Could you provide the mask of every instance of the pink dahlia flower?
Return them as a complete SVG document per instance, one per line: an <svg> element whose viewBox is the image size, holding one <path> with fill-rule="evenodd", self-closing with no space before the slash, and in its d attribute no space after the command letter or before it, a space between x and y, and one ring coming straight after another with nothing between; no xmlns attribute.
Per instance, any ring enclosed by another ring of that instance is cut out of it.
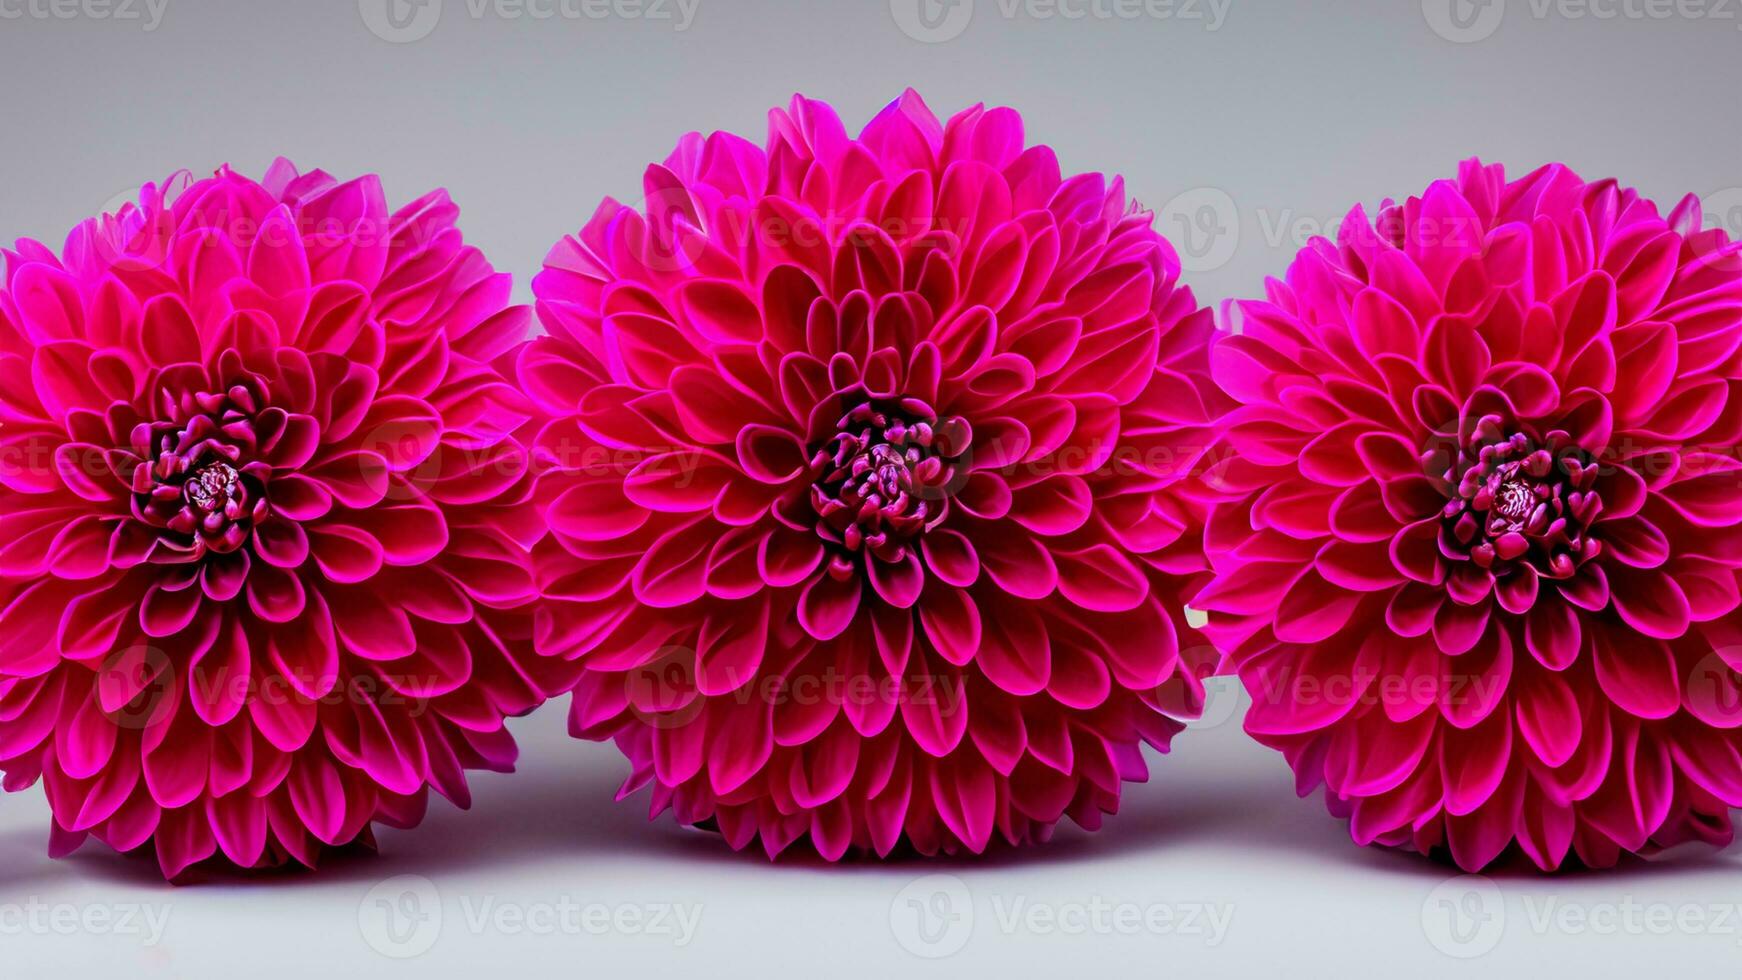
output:
<svg viewBox="0 0 1742 980"><path fill-rule="evenodd" d="M772 113L766 149L731 134L691 135L645 176L645 212L607 201L579 235L555 246L534 286L547 332L521 358L522 383L553 417L536 444L552 464L537 490L552 536L535 551L548 601L538 637L542 650L587 668L572 708L575 733L614 740L634 763L624 793L652 783L654 812L717 827L735 848L759 838L771 857L805 836L824 858L909 845L925 854L1044 839L1063 815L1091 828L1116 807L1121 781L1145 777L1140 745L1163 747L1203 696L1198 674L1214 657L1182 643L1184 584L1203 571L1200 507L1186 490L1219 398L1207 373L1212 318L1180 284L1177 256L1113 182L1096 173L1065 179L1047 146L1027 146L1015 111L974 107L943 124L910 92L851 138L829 106L802 98Z"/></svg>
<svg viewBox="0 0 1742 980"><path fill-rule="evenodd" d="M515 660L531 638L534 584L525 547L539 532L526 451L515 436L529 416L495 365L523 340L531 316L506 304L510 282L460 239L454 205L439 191L390 214L375 177L342 183L277 162L259 183L224 169L211 179L145 188L138 205L76 227L60 256L30 240L7 252L0 313L0 764L13 791L42 778L54 816L57 854L93 835L122 852L153 842L166 877L218 853L240 867L315 861L322 846L368 840L371 820L405 827L420 818L429 786L465 806L464 768L510 769L515 750L502 719L537 705L543 689Z"/></svg>
<svg viewBox="0 0 1742 980"><path fill-rule="evenodd" d="M1287 753L1303 793L1323 783L1334 811L1351 818L1354 839L1447 854L1465 869L1481 869L1514 849L1542 869L1611 865L1624 853L1696 839L1721 844L1731 839L1730 808L1742 805L1742 632L1737 582L1742 565L1742 247L1701 226L1701 208L1691 197L1663 218L1652 203L1610 181L1588 184L1558 164L1508 183L1502 169L1474 162L1372 222L1356 208L1334 243L1315 240L1263 300L1238 304L1243 330L1215 348L1215 379L1243 405L1227 418L1234 453L1224 475L1233 500L1216 510L1206 536L1216 578L1194 601L1256 701L1246 725L1258 739Z"/></svg>

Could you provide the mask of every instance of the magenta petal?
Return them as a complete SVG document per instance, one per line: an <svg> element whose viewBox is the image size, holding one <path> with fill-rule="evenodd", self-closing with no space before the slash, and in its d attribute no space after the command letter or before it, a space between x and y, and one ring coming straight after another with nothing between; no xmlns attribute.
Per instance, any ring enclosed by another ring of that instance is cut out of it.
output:
<svg viewBox="0 0 1742 980"><path fill-rule="evenodd" d="M771 715L766 707L756 707L753 702L751 707L732 712L709 746L707 767L709 783L716 793L725 794L738 789L760 770L773 751Z"/></svg>
<svg viewBox="0 0 1742 980"><path fill-rule="evenodd" d="M1576 660L1582 648L1582 634L1579 617L1575 609L1563 603L1546 602L1534 607L1528 616L1526 634L1527 647L1534 658L1545 667L1557 671L1565 670Z"/></svg>
<svg viewBox="0 0 1742 980"><path fill-rule="evenodd" d="M241 592L246 582L251 563L247 553L238 551L228 556L212 559L201 569L201 587L207 597L218 602L228 602Z"/></svg>
<svg viewBox="0 0 1742 980"><path fill-rule="evenodd" d="M1334 587L1315 571L1309 571L1292 585L1277 608L1276 634L1280 640L1296 643L1314 643L1332 636L1347 624L1360 602L1360 596Z"/></svg>
<svg viewBox="0 0 1742 980"><path fill-rule="evenodd" d="M207 798L207 816L211 823L214 838L226 857L240 867L251 867L257 864L264 852L268 836L267 809L263 803L244 794L232 794L219 798Z"/></svg>
<svg viewBox="0 0 1742 980"><path fill-rule="evenodd" d="M267 656L277 674L285 680L294 691L315 701L329 694L338 682L339 655L334 627L326 604L317 593L310 593L310 602L303 615L273 631L267 638Z"/></svg>
<svg viewBox="0 0 1742 980"><path fill-rule="evenodd" d="M934 591L922 600L918 608L918 616L925 636L940 656L949 663L960 666L969 663L977 653L981 639L981 616L979 608L967 593L954 589Z"/></svg>
<svg viewBox="0 0 1742 980"><path fill-rule="evenodd" d="M941 581L948 585L960 588L971 587L980 575L980 563L979 556L971 541L965 535L945 529L940 529L928 535L921 544L925 566Z"/></svg>
<svg viewBox="0 0 1742 980"><path fill-rule="evenodd" d="M770 426L752 425L741 429L736 436L738 458L745 474L753 479L770 484L782 484L796 477L806 466L806 454L804 448L790 432Z"/></svg>
<svg viewBox="0 0 1742 980"><path fill-rule="evenodd" d="M1523 687L1518 696L1516 710L1519 731L1528 746L1544 764L1557 769L1571 759L1578 746L1582 723L1581 712L1571 687L1554 675L1543 675Z"/></svg>
<svg viewBox="0 0 1742 980"><path fill-rule="evenodd" d="M287 622L297 617L305 607L306 593L301 579L292 574L271 570L269 566L256 565L251 571L246 589L250 610L265 622L276 623Z"/></svg>
<svg viewBox="0 0 1742 980"><path fill-rule="evenodd" d="M860 604L862 585L856 579L837 580L825 574L814 577L805 587L798 606L798 620L810 635L820 640L832 639L842 633L851 622Z"/></svg>
<svg viewBox="0 0 1742 980"><path fill-rule="evenodd" d="M1634 639L1620 647L1609 631L1597 631L1594 644L1596 677L1604 693L1622 709L1639 718L1662 719L1674 715L1681 706L1681 688L1675 663L1667 644Z"/></svg>
<svg viewBox="0 0 1742 980"><path fill-rule="evenodd" d="M705 620L700 636L696 661L696 686L706 696L722 695L740 689L752 681L767 652L769 624L769 608L765 603L757 615L724 617Z"/></svg>
<svg viewBox="0 0 1742 980"><path fill-rule="evenodd" d="M333 621L338 637L349 652L369 660L390 661L410 655L416 648L416 638L410 618L400 609L384 604L380 598L370 595L354 595L333 603L331 608Z"/></svg>
<svg viewBox="0 0 1742 980"><path fill-rule="evenodd" d="M383 550L380 544L366 532L341 525L329 524L313 531L309 536L310 550L316 564L329 580L341 583L355 583L369 580L382 568Z"/></svg>
<svg viewBox="0 0 1742 980"><path fill-rule="evenodd" d="M56 731L57 758L68 776L75 779L87 779L99 775L109 763L115 750L118 732L116 727L95 698L88 698L78 705L65 725Z"/></svg>
<svg viewBox="0 0 1742 980"><path fill-rule="evenodd" d="M582 540L615 540L644 525L650 516L647 510L633 503L620 492L614 494L602 488L578 484L562 493L544 513L553 531Z"/></svg>
<svg viewBox="0 0 1742 980"><path fill-rule="evenodd" d="M900 702L901 717L919 750L935 758L945 758L960 745L966 733L971 705L963 698L958 678L941 676L922 679L909 685Z"/></svg>
<svg viewBox="0 0 1742 980"><path fill-rule="evenodd" d="M884 601L896 608L909 608L917 601L925 584L925 572L918 555L909 552L902 561L892 564L875 560L867 566L867 576L873 588Z"/></svg>
<svg viewBox="0 0 1742 980"><path fill-rule="evenodd" d="M139 622L146 634L156 637L167 637L177 634L192 622L201 605L201 591L197 589L168 590L161 584L153 584L147 592L140 607Z"/></svg>
<svg viewBox="0 0 1742 980"><path fill-rule="evenodd" d="M300 524L288 521L272 521L255 530L254 537L254 553L264 561L279 568L292 569L299 567L307 559L310 548L307 534Z"/></svg>
<svg viewBox="0 0 1742 980"><path fill-rule="evenodd" d="M1672 639L1685 634L1691 619L1691 609L1685 594L1673 578L1660 572L1612 570L1610 578L1613 588L1612 596L1616 610L1627 623L1648 637Z"/></svg>
<svg viewBox="0 0 1742 980"><path fill-rule="evenodd" d="M1097 545L1084 551L1056 556L1059 573L1059 590L1071 601L1085 608L1103 612L1119 612L1135 608L1148 593L1148 583L1130 560L1107 545Z"/></svg>
<svg viewBox="0 0 1742 980"><path fill-rule="evenodd" d="M134 619L133 598L124 591L111 587L79 596L67 604L59 624L58 636L61 655L69 659L85 661L100 659L112 652L123 625Z"/></svg>

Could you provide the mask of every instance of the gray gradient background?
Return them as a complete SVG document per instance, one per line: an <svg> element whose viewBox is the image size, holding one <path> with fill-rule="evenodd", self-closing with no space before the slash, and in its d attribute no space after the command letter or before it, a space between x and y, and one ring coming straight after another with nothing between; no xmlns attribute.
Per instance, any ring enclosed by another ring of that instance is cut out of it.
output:
<svg viewBox="0 0 1742 980"><path fill-rule="evenodd" d="M1224 20L1135 15L1064 19L1043 3L1006 18L996 0L979 0L960 35L940 44L916 41L888 1L701 0L686 31L674 19L511 16L519 7L488 6L482 18L452 0L427 36L400 44L372 33L357 0L225 3L170 0L154 30L142 0L133 19L57 16L46 0L0 0L0 236L50 240L150 177L229 162L256 174L279 152L341 175L380 171L395 201L444 184L462 205L467 236L524 283L550 242L578 227L601 195L637 198L640 171L689 129L729 128L760 138L766 110L799 90L834 102L852 128L911 84L942 114L981 99L1020 107L1034 139L1054 143L1066 168L1117 171L1184 241L1199 294L1209 302L1257 289L1303 239L1359 201L1411 194L1473 152L1523 169L1561 158L1591 177L1617 175L1664 202L1697 191L1742 235L1742 116L1737 110L1742 1L1701 17L1599 16L1588 8L1502 3L1453 41L1441 2L1230 2ZM1050 847L979 862L819 865L730 854L712 838L644 820L645 799L611 803L626 767L610 748L569 742L560 704L514 724L525 748L520 776L478 776L470 815L437 802L420 831L383 833L381 858L343 856L315 875L168 888L150 863L119 859L95 845L65 863L43 858L47 810L38 790L0 801L0 976L144 977L557 976L1040 976L1056 974L1205 977L1334 976L1372 971L1409 976L1734 975L1742 964L1742 923L1657 934L1539 924L1547 908L1597 914L1622 903L1693 905L1742 902L1742 856L1687 852L1608 875L1497 878L1499 892L1469 891L1444 866L1354 847L1316 801L1295 800L1283 761L1242 738L1236 697L1213 701L1213 723L1187 734L1100 835L1064 830ZM700 903L702 923L688 946L649 934L525 936L467 925L467 907L559 903ZM1019 900L1057 910L1095 901L1140 908L1205 903L1234 909L1227 937L1005 931L997 913ZM397 875L424 875L438 895L443 926L424 955L397 961L372 916L375 885ZM145 903L171 916L159 945L124 934L19 929L5 911L34 901L77 908ZM914 940L906 898L928 897L934 872L959 878L974 919L952 881L955 953ZM1484 913L1488 931L1458 945L1454 908Z"/></svg>

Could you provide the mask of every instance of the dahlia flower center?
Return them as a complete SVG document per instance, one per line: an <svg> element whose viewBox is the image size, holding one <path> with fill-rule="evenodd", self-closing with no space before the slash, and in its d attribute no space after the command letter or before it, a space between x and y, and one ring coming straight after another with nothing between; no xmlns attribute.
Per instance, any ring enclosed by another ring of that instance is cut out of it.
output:
<svg viewBox="0 0 1742 980"><path fill-rule="evenodd" d="M1506 433L1495 418L1486 418L1478 425L1476 435L1459 455L1456 474L1457 497L1446 507L1445 518L1451 544L1465 551L1480 568L1504 571L1525 563L1547 578L1566 579L1601 549L1588 533L1602 503L1593 490L1599 470L1574 450L1563 447L1563 433L1551 433L1547 445L1539 445L1523 432Z"/></svg>
<svg viewBox="0 0 1742 980"><path fill-rule="evenodd" d="M1512 480L1501 485L1494 499L1494 513L1497 519L1507 522L1513 530L1519 529L1533 513L1537 505L1539 491L1546 491L1546 485Z"/></svg>
<svg viewBox="0 0 1742 980"><path fill-rule="evenodd" d="M837 434L814 453L812 468L818 475L812 487L812 504L818 516L817 533L836 548L829 572L842 580L853 574L861 556L892 563L904 561L920 536L946 516L949 498L966 474L964 456L972 439L969 424L959 417L940 418L925 402L905 398L887 404L869 400L854 407L840 421Z"/></svg>
<svg viewBox="0 0 1742 980"><path fill-rule="evenodd" d="M172 550L196 559L209 552L228 554L241 548L269 512L266 484L272 467L253 458L259 450L265 417L259 410L263 394L243 384L222 392L165 396L165 419L142 425L134 440L149 453L134 469L133 484L136 517L160 530L160 541Z"/></svg>
<svg viewBox="0 0 1742 980"><path fill-rule="evenodd" d="M228 517L240 516L234 512L245 495L238 472L227 463L219 462L200 468L184 486L184 493L188 502L198 510L207 513L223 510Z"/></svg>

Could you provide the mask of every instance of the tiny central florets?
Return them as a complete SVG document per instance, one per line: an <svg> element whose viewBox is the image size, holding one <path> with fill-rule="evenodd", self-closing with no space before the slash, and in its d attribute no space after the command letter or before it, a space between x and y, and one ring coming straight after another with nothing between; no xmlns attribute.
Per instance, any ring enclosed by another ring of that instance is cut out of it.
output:
<svg viewBox="0 0 1742 980"><path fill-rule="evenodd" d="M1512 480L1502 484L1494 497L1494 515L1508 524L1510 530L1519 530L1533 512L1538 502L1538 495L1532 485L1516 480Z"/></svg>
<svg viewBox="0 0 1742 980"><path fill-rule="evenodd" d="M1497 416L1482 419L1445 478L1456 487L1454 499L1445 508L1446 548L1465 551L1477 566L1503 573L1518 564L1530 564L1541 576L1564 580L1600 552L1600 544L1587 534L1601 508L1601 500L1593 490L1599 469L1572 446L1565 433L1554 432L1540 445L1523 432L1507 432Z"/></svg>
<svg viewBox="0 0 1742 980"><path fill-rule="evenodd" d="M251 459L259 451L261 438L259 409L264 393L238 385L224 392L190 394L165 399L163 420L141 425L133 439L142 459L133 470L134 513L141 520L159 529L161 544L193 561L211 552L225 555L239 549L250 539L253 527L269 516L266 486L272 467Z"/></svg>
<svg viewBox="0 0 1742 980"><path fill-rule="evenodd" d="M239 516L239 506L243 493L238 472L227 463L219 462L200 468L184 486L184 493L188 502L199 510L210 513L222 511L224 516L233 518Z"/></svg>
<svg viewBox="0 0 1742 980"><path fill-rule="evenodd" d="M966 474L963 459L971 441L971 428L961 417L939 418L929 405L916 399L903 398L887 403L869 400L854 407L840 421L837 434L814 453L811 467L817 475L811 491L819 535L836 547L829 571L839 579L854 575L859 555L891 563L904 561L916 539L946 516L949 498Z"/></svg>

